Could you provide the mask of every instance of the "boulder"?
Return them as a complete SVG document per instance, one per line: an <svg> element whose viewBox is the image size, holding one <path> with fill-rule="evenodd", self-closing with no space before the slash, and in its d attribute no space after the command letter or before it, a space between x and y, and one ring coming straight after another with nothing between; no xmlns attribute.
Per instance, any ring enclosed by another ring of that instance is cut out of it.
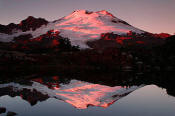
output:
<svg viewBox="0 0 175 116"><path fill-rule="evenodd" d="M5 113L6 112L6 108L2 107L0 107L0 114Z"/></svg>
<svg viewBox="0 0 175 116"><path fill-rule="evenodd" d="M7 116L14 116L18 114L14 112L10 112L10 110L7 114Z"/></svg>

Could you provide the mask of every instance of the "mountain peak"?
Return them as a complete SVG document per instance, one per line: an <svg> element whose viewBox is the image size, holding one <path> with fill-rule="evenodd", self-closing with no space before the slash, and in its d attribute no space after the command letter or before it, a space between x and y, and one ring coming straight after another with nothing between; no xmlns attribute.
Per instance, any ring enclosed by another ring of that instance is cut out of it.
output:
<svg viewBox="0 0 175 116"><path fill-rule="evenodd" d="M76 15L74 14L78 15L91 14L97 14L102 15L106 15L114 17L116 17L107 11L105 10L103 10L95 12L87 10L76 10L72 13L72 14Z"/></svg>
<svg viewBox="0 0 175 116"><path fill-rule="evenodd" d="M72 13L83 13L90 12L88 10L80 9L78 10L76 10Z"/></svg>
<svg viewBox="0 0 175 116"><path fill-rule="evenodd" d="M105 10L103 10L95 12L98 13L105 15L108 15L114 17L116 17L114 15L109 12Z"/></svg>
<svg viewBox="0 0 175 116"><path fill-rule="evenodd" d="M19 25L18 23L18 29L22 30L24 32L29 31L31 29L34 31L35 30L43 25L47 25L49 22L46 20L42 18L36 18L32 16L27 17L25 20L23 20L21 21Z"/></svg>
<svg viewBox="0 0 175 116"><path fill-rule="evenodd" d="M93 12L92 11L84 10L76 10L71 14L74 15L79 15L92 14Z"/></svg>
<svg viewBox="0 0 175 116"><path fill-rule="evenodd" d="M21 23L28 22L26 23L31 23L37 21L42 21L49 22L42 18L36 18L32 16L28 16L27 18L21 21Z"/></svg>
<svg viewBox="0 0 175 116"><path fill-rule="evenodd" d="M36 19L36 18L32 16L29 16L25 19L27 20Z"/></svg>

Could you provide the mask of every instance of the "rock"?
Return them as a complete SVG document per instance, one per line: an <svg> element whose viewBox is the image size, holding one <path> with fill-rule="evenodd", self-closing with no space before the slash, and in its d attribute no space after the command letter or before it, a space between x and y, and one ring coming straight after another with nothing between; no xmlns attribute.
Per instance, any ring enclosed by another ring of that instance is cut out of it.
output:
<svg viewBox="0 0 175 116"><path fill-rule="evenodd" d="M6 112L6 108L2 107L0 107L0 114L5 113Z"/></svg>
<svg viewBox="0 0 175 116"><path fill-rule="evenodd" d="M11 112L9 111L6 116L14 116L18 114L14 112Z"/></svg>

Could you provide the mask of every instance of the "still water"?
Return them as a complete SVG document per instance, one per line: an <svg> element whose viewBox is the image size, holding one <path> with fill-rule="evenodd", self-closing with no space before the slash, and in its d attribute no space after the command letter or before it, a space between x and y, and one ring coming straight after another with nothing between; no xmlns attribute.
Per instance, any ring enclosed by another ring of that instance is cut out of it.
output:
<svg viewBox="0 0 175 116"><path fill-rule="evenodd" d="M36 77L28 80L24 80L17 82L6 82L0 84L0 107L6 107L6 113L0 114L0 116L6 116L7 112L10 111L16 112L18 116L68 116L72 115L79 116L95 116L99 115L104 116L175 116L175 98L171 95L167 94L166 88L162 88L155 84L148 84L142 83L137 84L119 85L119 83L115 85L106 84L102 84L105 80L98 81L94 82L85 81L81 80L56 76L49 76L45 77Z"/></svg>

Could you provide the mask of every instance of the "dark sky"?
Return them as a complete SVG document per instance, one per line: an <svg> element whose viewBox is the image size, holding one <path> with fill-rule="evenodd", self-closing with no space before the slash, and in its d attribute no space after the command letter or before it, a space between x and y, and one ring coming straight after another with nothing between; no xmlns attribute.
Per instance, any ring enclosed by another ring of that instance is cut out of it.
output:
<svg viewBox="0 0 175 116"><path fill-rule="evenodd" d="M29 16L41 17L46 19L50 21L56 20L60 18L69 14L75 10L80 9L84 9L92 11L106 10L110 12L117 17L128 22L129 23L134 26L142 29L146 31L157 33L166 32L171 34L175 33L175 0L0 0L0 24L7 24L12 22L17 23Z"/></svg>

